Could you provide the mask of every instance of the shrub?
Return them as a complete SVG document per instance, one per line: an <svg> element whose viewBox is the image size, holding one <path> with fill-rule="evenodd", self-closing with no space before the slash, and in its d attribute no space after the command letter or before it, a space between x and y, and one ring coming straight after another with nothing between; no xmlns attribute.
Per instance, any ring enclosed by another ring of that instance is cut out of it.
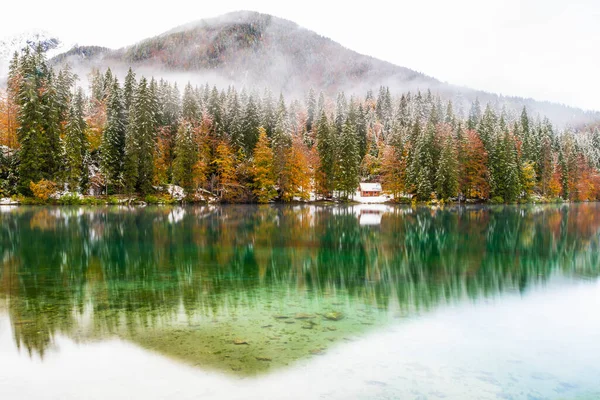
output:
<svg viewBox="0 0 600 400"><path fill-rule="evenodd" d="M158 204L160 200L159 199L157 196L153 195L147 195L145 198L145 202L148 204Z"/></svg>
<svg viewBox="0 0 600 400"><path fill-rule="evenodd" d="M68 193L62 196L61 196L57 203L63 205L78 205L82 204L82 200L77 194L73 193Z"/></svg>
<svg viewBox="0 0 600 400"><path fill-rule="evenodd" d="M34 196L38 200L47 201L53 193L54 194L57 190L57 186L55 182L43 179L35 183L30 181L30 188Z"/></svg>
<svg viewBox="0 0 600 400"><path fill-rule="evenodd" d="M502 204L504 203L504 199L500 196L495 196L490 200L492 204Z"/></svg>

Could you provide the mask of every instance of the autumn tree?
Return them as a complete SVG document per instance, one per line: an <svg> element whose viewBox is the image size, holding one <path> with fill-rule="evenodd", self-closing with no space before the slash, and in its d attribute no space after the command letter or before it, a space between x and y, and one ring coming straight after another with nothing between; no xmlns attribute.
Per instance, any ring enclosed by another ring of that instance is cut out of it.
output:
<svg viewBox="0 0 600 400"><path fill-rule="evenodd" d="M212 162L215 166L218 179L218 193L222 201L229 203L239 202L242 193L242 189L236 175L236 159L235 154L228 143L222 140L217 146L215 158Z"/></svg>
<svg viewBox="0 0 600 400"><path fill-rule="evenodd" d="M465 197L470 198L486 199L489 198L490 189L489 182L489 175L487 165L488 159L488 155L481 140L475 131L469 129L465 135L465 139L461 147L462 161L459 167L459 183L460 191Z"/></svg>
<svg viewBox="0 0 600 400"><path fill-rule="evenodd" d="M387 144L383 149L382 153L381 168L381 177L383 189L385 192L390 193L396 200L406 189L406 151L402 152L399 148Z"/></svg>
<svg viewBox="0 0 600 400"><path fill-rule="evenodd" d="M288 202L296 198L303 200L309 200L311 187L311 172L312 168L309 164L308 150L300 137L295 137L292 142L292 145L286 150L284 167L282 173L280 190L282 200Z"/></svg>
<svg viewBox="0 0 600 400"><path fill-rule="evenodd" d="M259 137L253 153L254 160L253 171L253 191L259 203L267 203L276 197L277 193L275 185L274 157L266 131L263 127L259 127Z"/></svg>

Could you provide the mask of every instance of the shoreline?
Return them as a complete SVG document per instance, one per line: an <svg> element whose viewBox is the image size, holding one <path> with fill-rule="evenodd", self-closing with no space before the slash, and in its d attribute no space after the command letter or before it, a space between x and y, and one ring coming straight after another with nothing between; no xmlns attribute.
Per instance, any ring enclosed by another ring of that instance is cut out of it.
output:
<svg viewBox="0 0 600 400"><path fill-rule="evenodd" d="M329 206L374 206L378 205L395 206L429 207L433 208L447 206L477 206L547 204L565 204L590 203L590 201L578 202L565 200L531 199L508 203L499 203L488 200L446 201L429 201L425 202L395 201L391 200L371 202L363 199L359 200L354 199L344 200L314 200L304 201L296 200L288 202L280 201L272 201L268 203L246 202L232 203L216 201L209 201L203 200L191 201L172 199L154 198L150 201L141 197L92 196L91 196L73 197L64 200L60 199L39 200L31 197L9 198L0 198L0 206L16 207L21 206L115 206L141 207L158 205L162 206L168 206L213 205L217 206L226 205L306 205Z"/></svg>

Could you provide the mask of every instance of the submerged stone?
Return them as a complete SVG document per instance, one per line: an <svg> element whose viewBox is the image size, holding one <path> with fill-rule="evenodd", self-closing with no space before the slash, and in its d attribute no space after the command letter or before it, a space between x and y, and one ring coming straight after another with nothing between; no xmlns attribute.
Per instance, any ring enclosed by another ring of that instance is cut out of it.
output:
<svg viewBox="0 0 600 400"><path fill-rule="evenodd" d="M344 318L344 317L343 313L335 311L333 312L329 312L324 314L324 317L328 320L334 321L338 321Z"/></svg>
<svg viewBox="0 0 600 400"><path fill-rule="evenodd" d="M310 319L315 318L315 315L311 314L303 313L298 313L293 317L296 319Z"/></svg>

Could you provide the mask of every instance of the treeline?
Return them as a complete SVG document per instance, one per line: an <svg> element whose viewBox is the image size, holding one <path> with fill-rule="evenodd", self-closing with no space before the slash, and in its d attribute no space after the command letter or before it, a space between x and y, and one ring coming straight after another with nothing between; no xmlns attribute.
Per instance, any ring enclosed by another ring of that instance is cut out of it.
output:
<svg viewBox="0 0 600 400"><path fill-rule="evenodd" d="M97 194L150 194L171 183L183 187L189 199L214 196L224 202L308 200L314 191L317 198L351 198L360 181L381 181L384 190L398 199L412 197L420 201L458 199L475 199L511 202L526 200L533 195L579 201L600 199L600 131L596 128L579 133L557 131L547 119L532 118L525 109L517 116L474 102L467 116L430 92L406 93L395 99L385 86L376 94L368 92L364 98L348 97L341 92L334 101L311 90L303 103L252 91L186 85L182 95L176 84L136 76L130 68L122 85L111 71L92 71L88 96L76 85L77 77L67 68L56 73L47 63L42 51L25 50L11 61L7 92L0 102L0 195L31 195L46 187L64 187L73 192L91 192Z"/></svg>

